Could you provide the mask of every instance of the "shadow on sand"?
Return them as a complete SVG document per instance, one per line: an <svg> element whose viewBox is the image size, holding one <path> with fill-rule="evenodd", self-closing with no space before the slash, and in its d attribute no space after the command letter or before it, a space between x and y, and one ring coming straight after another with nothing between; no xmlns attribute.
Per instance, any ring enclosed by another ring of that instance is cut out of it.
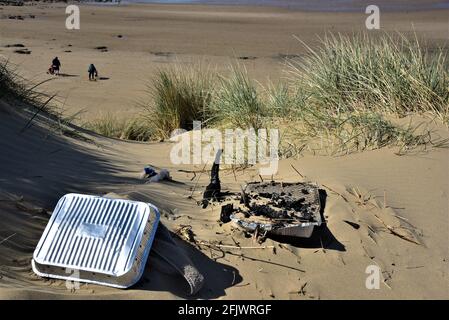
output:
<svg viewBox="0 0 449 320"><path fill-rule="evenodd" d="M110 151L106 145L98 146L92 142L78 141L57 132L52 132L48 126L48 119L36 117L29 126L29 121L35 112L16 112L15 108L2 109L0 104L0 133L8 139L0 139L0 191L18 196L23 196L25 200L51 210L61 196L70 192L93 193L101 194L119 187L141 184L141 180L128 178L118 175L124 168L105 155ZM216 262L191 245L174 237L175 244L193 263L206 280L203 288L194 296L189 296L188 284L181 275L167 275L152 266L152 255L148 260L147 268L141 280L133 288L163 292L170 292L179 297L208 299L225 296L225 289L242 281L238 271L233 267ZM13 234L14 238L0 246L0 263L16 268L9 276L17 281L16 286L22 285L37 290L45 289L45 281L39 281L30 286L33 280L30 276L30 259L49 217L45 214L31 214L17 209L14 202L7 202L9 206L7 211L0 210L0 217L4 220L1 235L3 239ZM66 293L54 287L46 289L52 294ZM174 253L167 251L167 256ZM110 190L104 188L109 185Z"/></svg>
<svg viewBox="0 0 449 320"><path fill-rule="evenodd" d="M99 190L99 186L107 186L112 189L121 184L138 183L138 179L122 177L123 167L104 156L109 151L107 146L103 146L89 142L68 138L68 136L76 136L76 132L72 131L62 134L58 128L50 129L55 126L48 118L37 116L30 122L35 110L28 112L16 111L12 106L9 110L0 110L0 132L4 139L0 139L0 190L22 196L27 200L31 200L46 208L51 208L62 195L71 192L106 192L111 190Z"/></svg>
<svg viewBox="0 0 449 320"><path fill-rule="evenodd" d="M79 77L79 75L71 74L63 73L59 73L59 75L57 76L62 77Z"/></svg>
<svg viewBox="0 0 449 320"><path fill-rule="evenodd" d="M217 262L211 259L195 247L184 241L178 239L172 234L174 240L182 252L191 259L192 262L205 279L204 285L198 293L194 295L188 295L189 288L185 279L180 275L167 274L160 270L153 268L151 260L156 257L150 254L145 272L142 278L133 288L142 290L157 291L166 291L181 298L190 299L214 299L224 296L226 289L242 282L242 278L237 269L231 266Z"/></svg>

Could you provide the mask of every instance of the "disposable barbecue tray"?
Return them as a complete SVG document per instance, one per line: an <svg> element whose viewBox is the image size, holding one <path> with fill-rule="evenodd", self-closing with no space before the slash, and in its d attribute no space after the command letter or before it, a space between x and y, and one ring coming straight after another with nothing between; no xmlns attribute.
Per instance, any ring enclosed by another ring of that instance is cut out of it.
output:
<svg viewBox="0 0 449 320"><path fill-rule="evenodd" d="M127 288L134 284L141 278L156 231L160 216L158 209L154 205L148 203L79 194L67 194L60 199L33 254L32 269L38 276L92 283L120 288Z"/></svg>

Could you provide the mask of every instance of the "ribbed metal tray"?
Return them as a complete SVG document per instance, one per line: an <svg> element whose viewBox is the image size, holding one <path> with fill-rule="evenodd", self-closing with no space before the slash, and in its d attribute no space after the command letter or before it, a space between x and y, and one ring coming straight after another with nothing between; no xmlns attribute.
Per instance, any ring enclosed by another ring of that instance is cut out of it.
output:
<svg viewBox="0 0 449 320"><path fill-rule="evenodd" d="M142 275L155 234L160 216L158 209L154 206L148 203L78 194L67 194L60 199L33 254L32 267L34 272L40 276L100 284L120 288L126 288L136 283Z"/></svg>

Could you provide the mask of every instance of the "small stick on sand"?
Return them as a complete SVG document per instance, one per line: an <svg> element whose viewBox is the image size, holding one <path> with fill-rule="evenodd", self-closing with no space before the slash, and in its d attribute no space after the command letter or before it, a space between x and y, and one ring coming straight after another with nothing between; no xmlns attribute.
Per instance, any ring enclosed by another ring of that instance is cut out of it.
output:
<svg viewBox="0 0 449 320"><path fill-rule="evenodd" d="M326 253L326 251L323 245L322 239L320 236L320 242L322 249L323 253Z"/></svg>
<svg viewBox="0 0 449 320"><path fill-rule="evenodd" d="M203 169L200 173L198 178L193 189L189 198L193 198L193 195L198 184L199 180L200 179L202 174L204 171L207 164L207 162L206 162L203 167Z"/></svg>
<svg viewBox="0 0 449 320"><path fill-rule="evenodd" d="M231 238L236 246L240 247L240 243L235 240L234 237L231 236Z"/></svg>
<svg viewBox="0 0 449 320"><path fill-rule="evenodd" d="M326 185L322 184L322 186L326 188L332 192L338 195L344 199L345 201L349 203L348 199L340 193L338 192Z"/></svg>
<svg viewBox="0 0 449 320"><path fill-rule="evenodd" d="M249 281L248 283L243 284L239 285L235 285L235 287L242 287L250 285Z"/></svg>
<svg viewBox="0 0 449 320"><path fill-rule="evenodd" d="M289 269L304 273L307 271L301 269L278 263L255 258L246 256L241 253L239 254L228 251L225 252L231 255L240 257L243 259L247 259L253 261L257 261L273 265Z"/></svg>
<svg viewBox="0 0 449 320"><path fill-rule="evenodd" d="M388 225L376 215L374 215L378 221L379 220L390 232L390 233L394 235L399 237L400 238L409 242L411 242L418 245L420 245L422 244L418 242L395 231L393 227Z"/></svg>
<svg viewBox="0 0 449 320"><path fill-rule="evenodd" d="M235 166L233 165L231 166L233 174L235 181L237 181L236 175L235 172Z"/></svg>
<svg viewBox="0 0 449 320"><path fill-rule="evenodd" d="M305 284L301 286L300 290L296 291L291 291L287 293L292 294L298 294L305 295L306 291L305 293L305 290L304 290L307 284L307 282L305 282Z"/></svg>
<svg viewBox="0 0 449 320"><path fill-rule="evenodd" d="M367 227L372 233L376 234L376 231L369 225L367 225Z"/></svg>
<svg viewBox="0 0 449 320"><path fill-rule="evenodd" d="M273 246L243 246L223 245L219 244L215 244L204 241L199 241L198 244L203 245L216 247L220 248L233 249L272 249L275 247Z"/></svg>
<svg viewBox="0 0 449 320"><path fill-rule="evenodd" d="M394 216L407 222L410 221L408 219L399 215L395 214Z"/></svg>
<svg viewBox="0 0 449 320"><path fill-rule="evenodd" d="M304 290L308 283L306 281L302 287L301 287L300 291L304 296L306 292L304 291L306 290Z"/></svg>
<svg viewBox="0 0 449 320"><path fill-rule="evenodd" d="M204 172L204 170L191 170L179 169L176 171L186 173L195 173L193 174ZM211 170L207 170L205 171L209 171Z"/></svg>
<svg viewBox="0 0 449 320"><path fill-rule="evenodd" d="M249 203L249 202L246 196L246 195L245 191L241 185L240 184L240 188L242 193L243 202L247 208L248 207L250 210Z"/></svg>
<svg viewBox="0 0 449 320"><path fill-rule="evenodd" d="M294 170L295 172L296 170L296 172L300 177L304 179L304 177L293 165L292 163L291 166Z"/></svg>
<svg viewBox="0 0 449 320"><path fill-rule="evenodd" d="M371 234L368 232L368 236L376 245L377 243Z"/></svg>

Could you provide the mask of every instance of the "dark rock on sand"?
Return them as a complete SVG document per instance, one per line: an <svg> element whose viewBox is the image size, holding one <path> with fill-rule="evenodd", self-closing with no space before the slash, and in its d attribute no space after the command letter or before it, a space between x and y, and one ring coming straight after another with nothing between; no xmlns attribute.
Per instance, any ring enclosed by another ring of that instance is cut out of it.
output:
<svg viewBox="0 0 449 320"><path fill-rule="evenodd" d="M95 49L100 51L103 52L108 52L108 48L105 46L97 46L99 47L95 47Z"/></svg>
<svg viewBox="0 0 449 320"><path fill-rule="evenodd" d="M153 55L157 56L168 57L174 54L171 52L154 51L153 51L151 52L149 52Z"/></svg>
<svg viewBox="0 0 449 320"><path fill-rule="evenodd" d="M14 48L12 47L17 48L23 48L26 46L22 44L8 44L10 45L5 45L6 48Z"/></svg>
<svg viewBox="0 0 449 320"><path fill-rule="evenodd" d="M243 60L254 60L258 58L254 56L241 56L239 57L238 58L238 59Z"/></svg>
<svg viewBox="0 0 449 320"><path fill-rule="evenodd" d="M31 54L31 51L27 49L18 49L13 51L15 52L13 53L24 54Z"/></svg>
<svg viewBox="0 0 449 320"><path fill-rule="evenodd" d="M20 20L24 20L24 17L20 15L11 15L7 17L10 19Z"/></svg>

